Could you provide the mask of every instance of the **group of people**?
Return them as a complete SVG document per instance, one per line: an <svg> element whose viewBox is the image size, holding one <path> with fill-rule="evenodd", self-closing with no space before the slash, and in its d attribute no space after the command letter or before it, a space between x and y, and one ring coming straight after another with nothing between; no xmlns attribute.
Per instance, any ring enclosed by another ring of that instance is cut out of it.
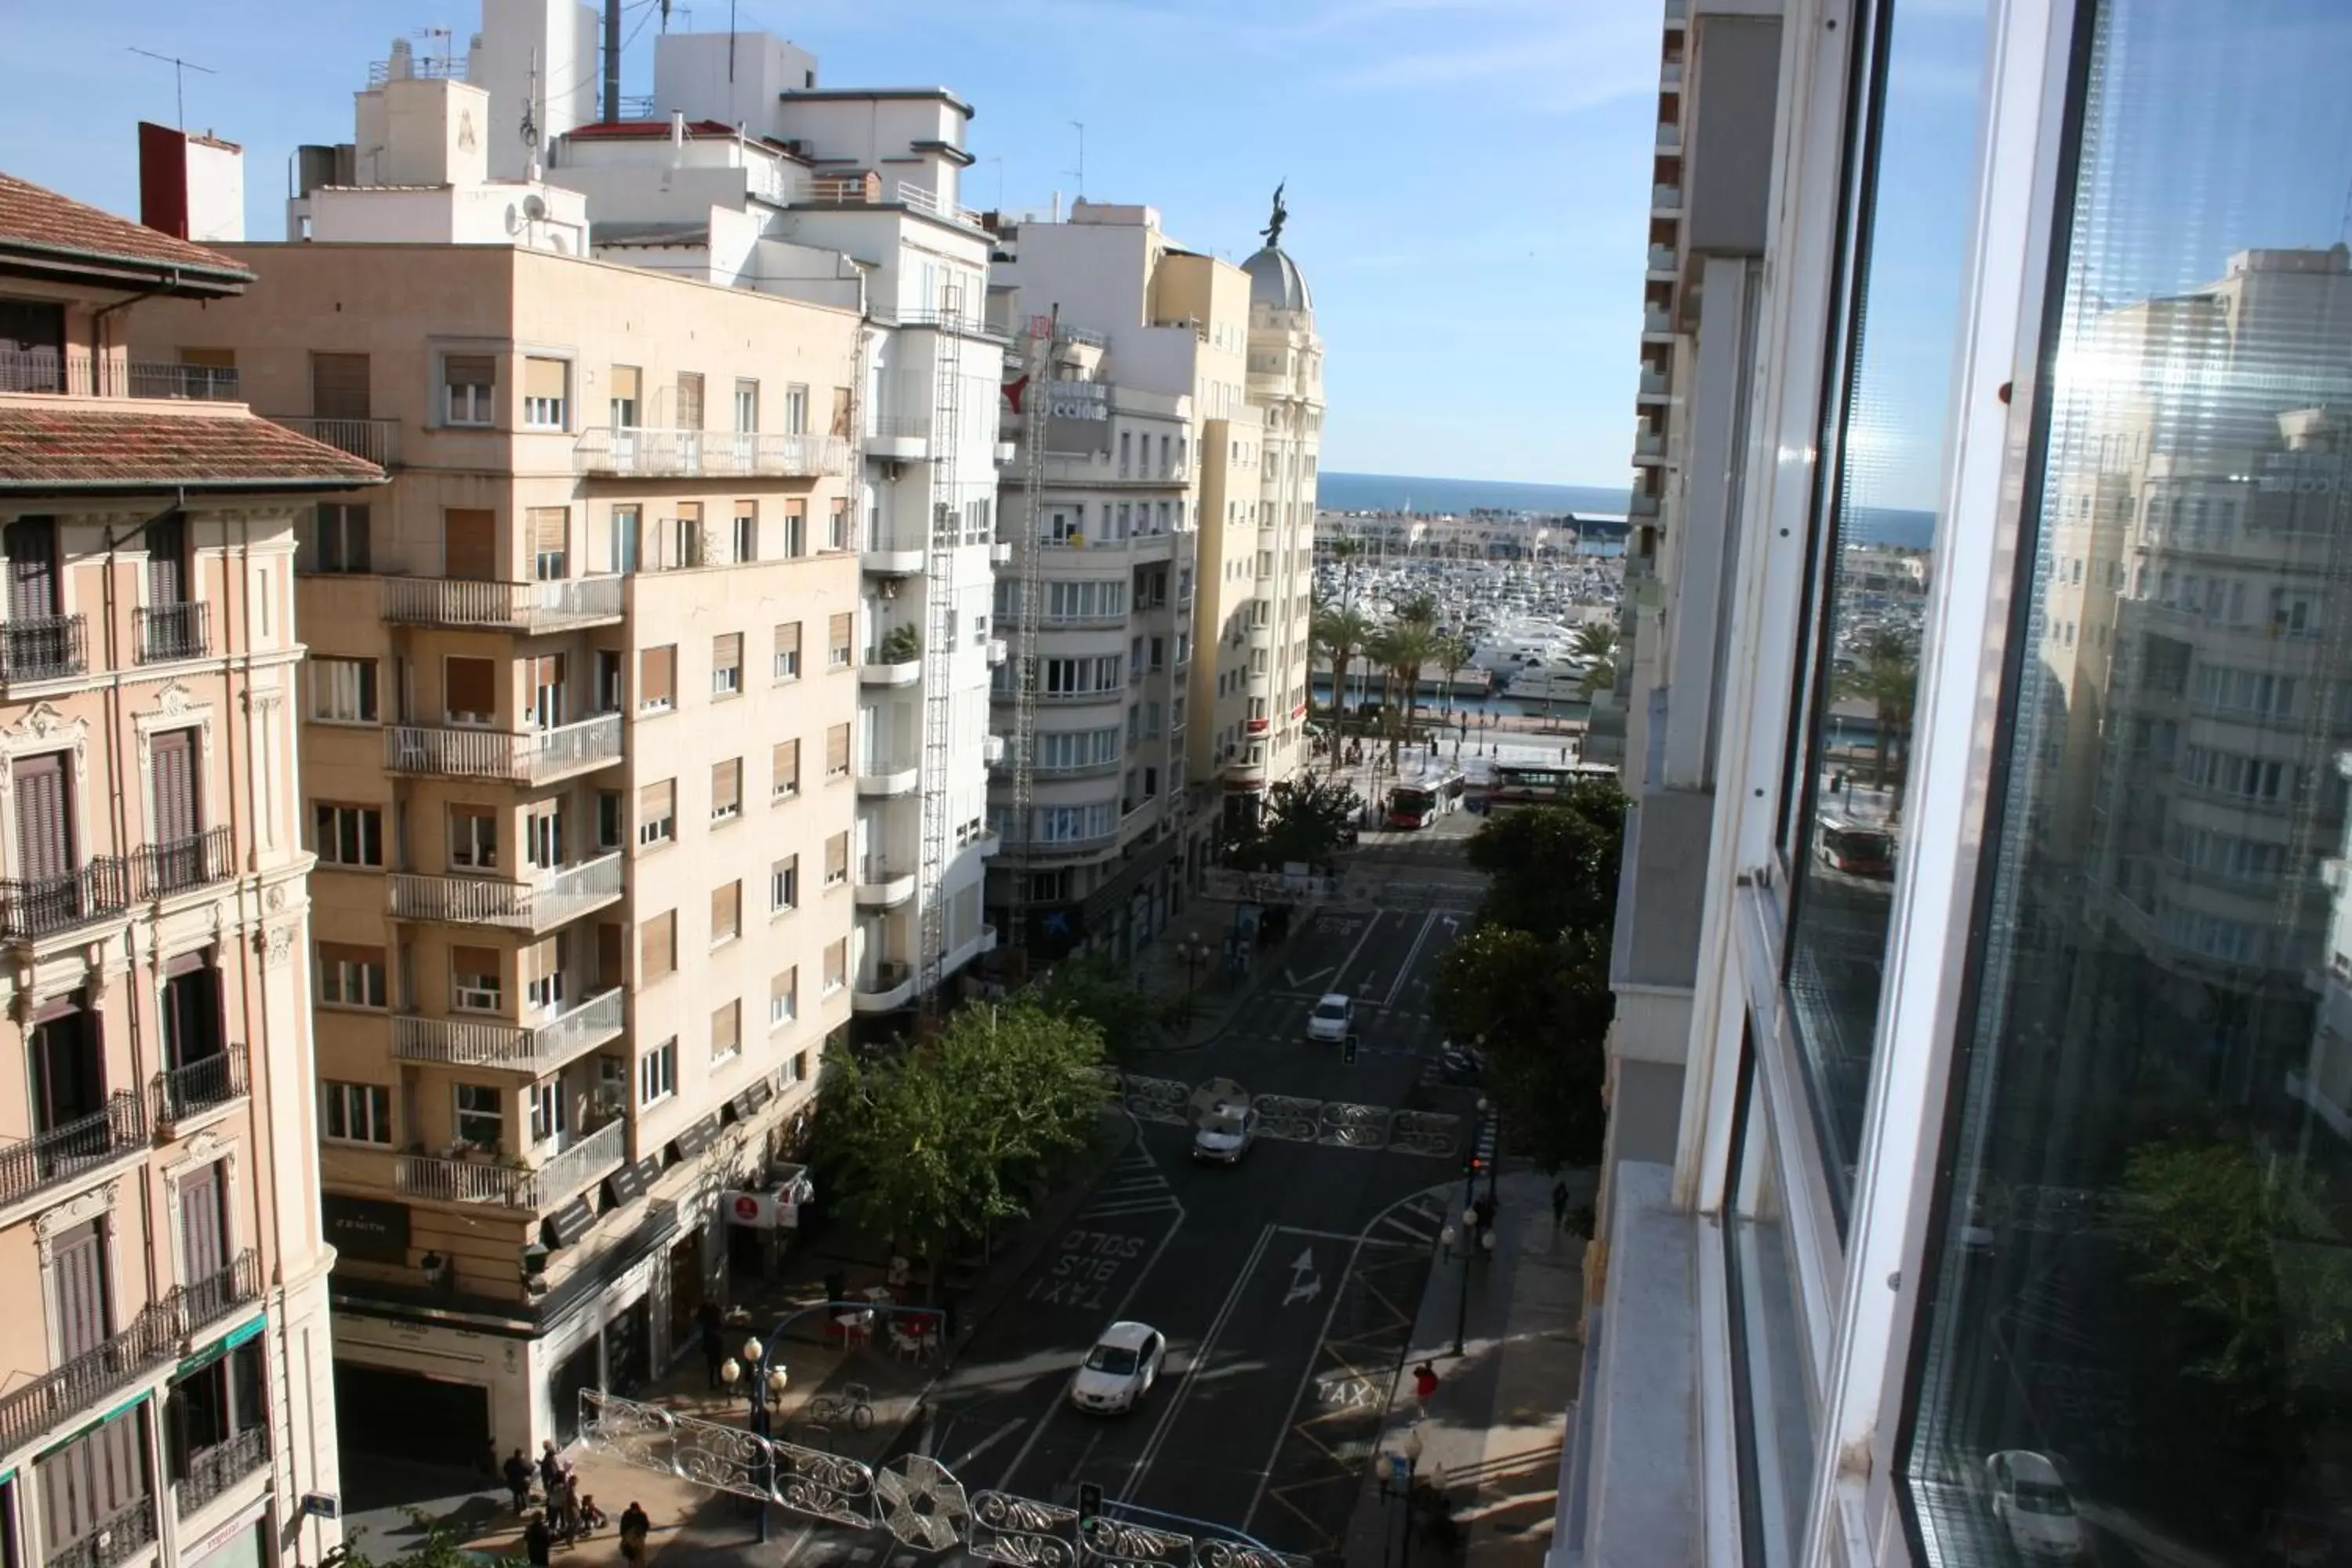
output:
<svg viewBox="0 0 2352 1568"><path fill-rule="evenodd" d="M501 1468L517 1513L527 1517L524 1542L526 1559L531 1564L546 1564L554 1544L571 1544L612 1522L592 1495L582 1490L572 1466L562 1457L554 1441L545 1440L536 1467L525 1458L522 1448L515 1448ZM651 1521L640 1505L632 1501L620 1518L619 1531L624 1557L633 1563L642 1563ZM532 1508L533 1481L539 1484L543 1500L535 1511Z"/></svg>

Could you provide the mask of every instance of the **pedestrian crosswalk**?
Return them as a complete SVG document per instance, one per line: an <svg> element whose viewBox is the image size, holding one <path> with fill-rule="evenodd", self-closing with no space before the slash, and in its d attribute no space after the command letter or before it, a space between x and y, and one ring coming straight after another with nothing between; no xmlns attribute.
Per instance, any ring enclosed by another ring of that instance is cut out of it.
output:
<svg viewBox="0 0 2352 1568"><path fill-rule="evenodd" d="M1135 1141L1121 1153L1086 1208L1079 1212L1078 1219L1101 1219L1175 1210L1181 1207L1171 1184L1141 1140Z"/></svg>

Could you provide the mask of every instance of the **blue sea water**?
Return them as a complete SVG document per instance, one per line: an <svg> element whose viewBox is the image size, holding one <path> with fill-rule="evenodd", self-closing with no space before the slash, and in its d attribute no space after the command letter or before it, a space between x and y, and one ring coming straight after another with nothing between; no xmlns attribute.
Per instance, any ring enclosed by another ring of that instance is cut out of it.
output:
<svg viewBox="0 0 2352 1568"><path fill-rule="evenodd" d="M1318 500L1322 509L1339 511L1401 511L1460 513L1484 509L1555 515L1575 512L1621 516L1627 512L1631 492L1604 487L1563 485L1324 471L1318 478ZM1920 550L1931 548L1934 524L1933 513L1901 509L1856 507L1846 517L1846 537L1851 541Z"/></svg>

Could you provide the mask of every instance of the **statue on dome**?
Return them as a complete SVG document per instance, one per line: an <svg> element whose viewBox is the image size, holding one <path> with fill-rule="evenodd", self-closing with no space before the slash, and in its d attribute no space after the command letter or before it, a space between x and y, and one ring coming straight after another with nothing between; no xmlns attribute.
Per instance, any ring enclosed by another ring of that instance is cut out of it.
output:
<svg viewBox="0 0 2352 1568"><path fill-rule="evenodd" d="M1288 215L1283 198L1287 180L1278 184L1273 196L1272 210L1269 224L1261 233L1268 248L1278 247L1281 230Z"/></svg>

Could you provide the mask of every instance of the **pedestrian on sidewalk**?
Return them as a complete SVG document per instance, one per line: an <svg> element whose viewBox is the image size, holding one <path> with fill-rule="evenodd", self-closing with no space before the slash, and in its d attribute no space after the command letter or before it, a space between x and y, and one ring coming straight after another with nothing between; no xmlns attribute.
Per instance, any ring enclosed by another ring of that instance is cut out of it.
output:
<svg viewBox="0 0 2352 1568"><path fill-rule="evenodd" d="M543 1516L534 1516L528 1524L524 1536L526 1561L535 1568L544 1568L550 1563L552 1539L549 1527Z"/></svg>
<svg viewBox="0 0 2352 1568"><path fill-rule="evenodd" d="M722 1386L720 1373L725 1357L724 1338L724 1314L716 1300L706 1299L697 1310L697 1320L707 1372L707 1386L709 1391L719 1391Z"/></svg>
<svg viewBox="0 0 2352 1568"><path fill-rule="evenodd" d="M502 1474L512 1498L514 1509L519 1516L525 1510L530 1501L532 1474L532 1468L525 1457L522 1448L518 1446L505 1462Z"/></svg>
<svg viewBox="0 0 2352 1568"><path fill-rule="evenodd" d="M543 1493L551 1498L562 1476L562 1468L556 1443L551 1439L543 1439L542 1449L539 1463L540 1479Z"/></svg>
<svg viewBox="0 0 2352 1568"><path fill-rule="evenodd" d="M1477 1217L1476 1229L1481 1233L1493 1230L1496 1212L1495 1199L1490 1195L1482 1195L1474 1202L1473 1208Z"/></svg>
<svg viewBox="0 0 2352 1568"><path fill-rule="evenodd" d="M1439 1386L1439 1377L1431 1363L1425 1360L1412 1369L1416 1400L1424 1415Z"/></svg>
<svg viewBox="0 0 2352 1568"><path fill-rule="evenodd" d="M1564 1180L1558 1180L1551 1191L1551 1202L1555 1218L1555 1230L1564 1228L1570 1196Z"/></svg>
<svg viewBox="0 0 2352 1568"><path fill-rule="evenodd" d="M625 1510L620 1521L619 1535L623 1557L632 1564L641 1564L645 1559L650 1526L649 1518L638 1503L633 1500Z"/></svg>

